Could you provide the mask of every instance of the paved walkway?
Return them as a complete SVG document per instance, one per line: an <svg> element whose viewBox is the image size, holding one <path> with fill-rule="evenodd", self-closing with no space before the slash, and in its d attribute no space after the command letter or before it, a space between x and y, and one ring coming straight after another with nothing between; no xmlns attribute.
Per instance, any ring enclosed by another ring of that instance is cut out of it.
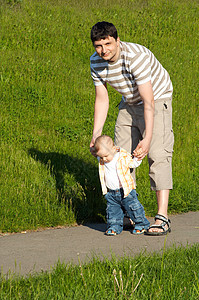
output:
<svg viewBox="0 0 199 300"><path fill-rule="evenodd" d="M123 231L120 235L113 237L108 237L104 235L105 228L105 224L88 224L80 226L57 229L49 229L39 232L20 233L12 235L0 236L0 261L1 273L7 274L9 271L25 275L43 270L50 270L59 261L67 263L71 262L77 265L79 256L82 263L90 261L95 254L102 260L104 256L110 258L113 253L119 257L126 255L131 256L145 250L149 252L163 250L165 238L164 236L154 237L142 235L138 236L133 235L128 231ZM199 242L199 211L183 214L170 216L172 232L168 236L166 240L166 247L184 245L191 245ZM149 221L152 223L153 219L149 217Z"/></svg>

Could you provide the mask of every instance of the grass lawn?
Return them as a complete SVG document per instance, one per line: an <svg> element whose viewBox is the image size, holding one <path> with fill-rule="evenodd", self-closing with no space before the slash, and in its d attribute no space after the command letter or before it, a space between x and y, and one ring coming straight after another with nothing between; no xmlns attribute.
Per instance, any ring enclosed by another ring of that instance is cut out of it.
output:
<svg viewBox="0 0 199 300"><path fill-rule="evenodd" d="M198 243L190 247L173 247L168 250L157 253L151 254L142 253L135 257L125 257L117 260L114 256L111 260L105 258L102 262L95 256L91 262L83 265L79 260L79 266L67 265L59 263L53 268L51 272L45 272L26 277L12 275L9 279L2 276L0 280L0 299L4 300L11 299L39 299L79 299L83 300L92 299L148 299L159 300L157 299L195 300L199 298L199 250Z"/></svg>
<svg viewBox="0 0 199 300"><path fill-rule="evenodd" d="M0 140L1 144L0 159L0 232L16 232L44 227L70 224L87 221L104 221L106 204L101 192L98 175L97 162L90 154L89 147L92 132L94 104L94 87L90 76L89 59L94 50L90 40L90 29L98 21L106 20L115 24L121 40L141 44L149 48L168 71L174 85L173 106L173 127L175 135L175 144L173 160L174 189L171 193L169 205L169 213L179 213L199 209L198 194L199 161L198 82L199 75L198 18L198 0L122 0L101 1L75 0L0 0L1 41L0 46ZM0 277L0 299L156 299L199 299L198 264L198 244L191 247L172 248L162 253L142 254L134 258L114 259L101 261L96 257L88 264L78 266L59 264L50 272L46 272L26 277L12 275ZM148 215L154 215L157 209L154 193L150 192L147 158L137 171L138 193ZM103 133L113 137L115 121L117 117L120 96L114 90L109 89L110 107Z"/></svg>
<svg viewBox="0 0 199 300"><path fill-rule="evenodd" d="M94 87L90 76L89 59L94 50L90 40L90 29L97 21L106 20L112 22L116 25L121 40L139 43L149 48L168 71L174 85L173 108L173 124L175 136L175 144L173 162L174 189L171 193L169 205L169 213L176 213L199 209L198 196L199 157L198 86L198 51L198 1L178 0L159 0L144 1L126 0L122 2L115 0L101 2L84 0L80 1L50 0L0 0L1 43L0 48L0 139L1 143L0 160L0 232L15 232L42 227L70 224L87 221L104 221L106 204L101 194L96 159L90 155L89 146L92 132L94 103ZM147 158L137 171L138 193L147 215L154 215L157 209L154 193L150 191ZM113 89L109 89L110 109L103 133L113 136L114 126L118 111L117 105L121 98Z"/></svg>

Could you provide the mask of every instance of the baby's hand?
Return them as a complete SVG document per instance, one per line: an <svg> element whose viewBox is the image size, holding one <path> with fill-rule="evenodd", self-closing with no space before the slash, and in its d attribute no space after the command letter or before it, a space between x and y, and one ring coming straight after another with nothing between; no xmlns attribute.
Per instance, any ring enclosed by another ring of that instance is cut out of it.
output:
<svg viewBox="0 0 199 300"><path fill-rule="evenodd" d="M142 148L140 148L138 149L133 152L134 156L136 156L136 157L142 154Z"/></svg>

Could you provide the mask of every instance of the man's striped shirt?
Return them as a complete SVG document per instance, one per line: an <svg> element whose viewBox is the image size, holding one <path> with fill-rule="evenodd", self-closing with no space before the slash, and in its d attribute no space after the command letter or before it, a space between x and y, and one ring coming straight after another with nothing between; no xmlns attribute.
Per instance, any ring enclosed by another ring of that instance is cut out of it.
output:
<svg viewBox="0 0 199 300"><path fill-rule="evenodd" d="M117 61L112 63L106 61L99 57L96 52L92 55L90 59L91 73L95 86L97 86L108 83L123 96L123 100L128 102L130 104L138 103L142 100L138 90L138 85L151 81L154 95L154 100L171 97L173 89L171 80L168 73L159 62L151 51L144 46L132 43L120 42L120 55Z"/></svg>

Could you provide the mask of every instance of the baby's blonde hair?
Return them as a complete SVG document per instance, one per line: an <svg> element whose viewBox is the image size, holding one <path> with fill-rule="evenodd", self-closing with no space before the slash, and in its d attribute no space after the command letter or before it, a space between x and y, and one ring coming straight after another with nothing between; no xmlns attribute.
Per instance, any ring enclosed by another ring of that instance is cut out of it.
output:
<svg viewBox="0 0 199 300"><path fill-rule="evenodd" d="M109 149L113 147L114 146L114 142L113 142L112 138L107 135L103 135L99 136L98 138L96 138L94 146L95 152L98 152L99 151L101 146L103 146L105 148L107 147Z"/></svg>

